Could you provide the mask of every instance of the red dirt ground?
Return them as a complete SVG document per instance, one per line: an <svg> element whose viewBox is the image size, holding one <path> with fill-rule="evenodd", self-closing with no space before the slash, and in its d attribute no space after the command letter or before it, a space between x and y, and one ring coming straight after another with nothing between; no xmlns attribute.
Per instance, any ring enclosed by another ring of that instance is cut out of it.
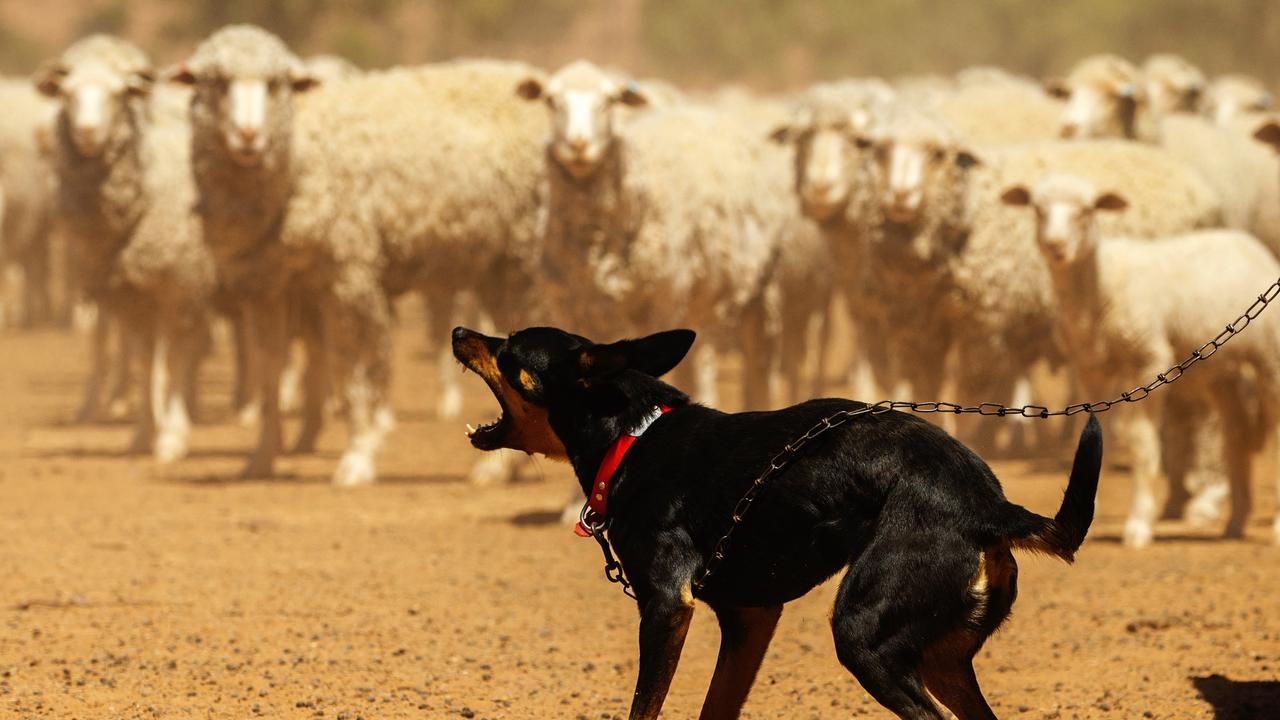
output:
<svg viewBox="0 0 1280 720"><path fill-rule="evenodd" d="M279 478L264 483L233 480L253 436L224 411L229 381L225 357L205 374L208 400L191 459L168 467L119 455L130 433L126 426L69 427L85 364L85 339L50 331L0 336L0 718L624 718L636 667L635 605L602 579L599 550L555 522L568 488L566 468L541 461L528 481L505 487L471 488L463 477L477 455L466 443L460 422L437 422L431 414L435 372L422 358L420 324L401 329L395 403L400 424L382 458L380 484L349 492L327 484L344 436L337 425L326 431L319 456L283 460ZM1156 546L1136 553L1117 544L1129 490L1126 470L1112 465L1104 474L1097 523L1075 566L1022 555L1021 594L1012 619L979 656L977 669L996 712L1005 718L1280 718L1280 550L1270 544L1268 527L1275 504L1271 482L1257 481L1259 504L1247 540L1227 542L1172 522L1160 525ZM835 586L830 583L788 607L746 709L745 718L889 718L836 661L827 623ZM703 608L696 617L664 717L695 717L714 663L717 637L713 616ZM1066 456L994 463L1010 497L1043 513L1056 508L1065 480ZM468 377L468 417L483 419L494 405L481 384Z"/></svg>

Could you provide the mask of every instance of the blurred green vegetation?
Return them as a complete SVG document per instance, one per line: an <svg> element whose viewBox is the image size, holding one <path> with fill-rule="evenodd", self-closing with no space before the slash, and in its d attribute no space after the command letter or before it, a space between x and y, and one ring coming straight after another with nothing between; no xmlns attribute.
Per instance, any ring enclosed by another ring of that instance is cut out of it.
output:
<svg viewBox="0 0 1280 720"><path fill-rule="evenodd" d="M3 11L5 6L30 0L0 0L0 69L21 74L84 32L112 32L132 37L164 60L173 60L215 29L230 22L253 22L274 31L302 53L335 52L367 67L480 55L520 58L542 65L556 65L579 55L692 84L735 82L774 87L855 74L891 75L953 71L971 65L996 64L1040 77L1063 71L1076 59L1091 52L1114 51L1138 60L1153 52L1178 51L1210 72L1245 71L1274 82L1280 69L1280 0L986 0L980 3L949 0L84 0L47 7L45 13Z"/></svg>

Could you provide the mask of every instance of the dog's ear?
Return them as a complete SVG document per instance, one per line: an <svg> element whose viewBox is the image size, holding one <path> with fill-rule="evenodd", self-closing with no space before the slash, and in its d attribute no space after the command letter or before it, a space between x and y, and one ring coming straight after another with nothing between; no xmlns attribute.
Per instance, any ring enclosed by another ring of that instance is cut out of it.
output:
<svg viewBox="0 0 1280 720"><path fill-rule="evenodd" d="M693 330L679 329L660 332L639 339L618 341L610 344L593 346L583 352L581 363L584 376L596 377L625 369L633 369L655 377L660 377L676 367L688 352L697 336Z"/></svg>

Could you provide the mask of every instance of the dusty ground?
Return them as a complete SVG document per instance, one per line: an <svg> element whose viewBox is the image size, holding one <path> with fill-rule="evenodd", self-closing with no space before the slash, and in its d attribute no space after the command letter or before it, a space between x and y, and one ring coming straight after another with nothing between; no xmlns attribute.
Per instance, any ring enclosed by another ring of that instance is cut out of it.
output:
<svg viewBox="0 0 1280 720"><path fill-rule="evenodd" d="M128 427L68 427L84 365L83 339L51 332L0 336L0 718L450 718L605 718L625 716L635 665L635 607L602 577L598 549L553 521L568 492L565 469L543 462L518 486L478 489L462 482L474 454L457 423L431 418L434 373L421 356L420 324L405 323L395 404L400 423L383 458L380 485L344 492L326 484L343 437L338 427L327 431L319 457L287 458L273 482L233 481L252 436L222 411L229 381L224 358L207 372L208 400L192 459L168 468L121 455ZM1245 542L1223 542L1175 523L1162 524L1155 548L1128 552L1116 542L1129 490L1123 467L1104 474L1099 520L1075 567L1022 556L1021 596L1010 624L989 643L976 664L993 705L1004 718L1275 718L1280 702L1280 553L1267 538L1275 494L1259 482L1260 506ZM747 718L888 717L837 663L827 627L834 586L828 584L788 608L746 711ZM717 640L714 621L704 607L696 619L664 717L694 717L713 666ZM1044 513L1055 509L1065 481L1064 457L994 464L1010 496ZM473 377L467 386L469 417L483 419L493 403Z"/></svg>

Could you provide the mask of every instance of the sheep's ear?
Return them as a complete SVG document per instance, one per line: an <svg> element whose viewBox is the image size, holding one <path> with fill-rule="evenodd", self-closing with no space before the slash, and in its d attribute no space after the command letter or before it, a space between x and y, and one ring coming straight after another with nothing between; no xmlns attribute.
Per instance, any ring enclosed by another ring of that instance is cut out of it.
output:
<svg viewBox="0 0 1280 720"><path fill-rule="evenodd" d="M135 72L130 75L126 83L126 89L129 95L137 97L144 97L150 94L156 78L154 70L149 68Z"/></svg>
<svg viewBox="0 0 1280 720"><path fill-rule="evenodd" d="M1253 137L1256 139L1272 147L1276 152L1280 152L1280 121L1274 120L1269 120L1253 132Z"/></svg>
<svg viewBox="0 0 1280 720"><path fill-rule="evenodd" d="M1116 88L1117 96L1124 98L1131 99L1137 95L1137 89L1135 83L1125 83Z"/></svg>
<svg viewBox="0 0 1280 720"><path fill-rule="evenodd" d="M640 87L635 81L628 81L624 87L615 95L616 101L621 103L630 107L644 107L649 105L649 99Z"/></svg>
<svg viewBox="0 0 1280 720"><path fill-rule="evenodd" d="M171 68L164 73L164 79L170 83L190 86L196 84L197 79L195 74L187 63L183 62Z"/></svg>
<svg viewBox="0 0 1280 720"><path fill-rule="evenodd" d="M1095 199L1094 204L1094 208L1098 210L1115 211L1120 211L1126 209L1130 203L1116 192L1104 192Z"/></svg>
<svg viewBox="0 0 1280 720"><path fill-rule="evenodd" d="M319 86L321 82L318 78L306 72L300 74L296 73L291 73L289 80L291 90L294 92L307 92Z"/></svg>
<svg viewBox="0 0 1280 720"><path fill-rule="evenodd" d="M1273 96L1269 93L1264 93L1255 104L1255 110L1262 111L1270 109L1274 102Z"/></svg>
<svg viewBox="0 0 1280 720"><path fill-rule="evenodd" d="M544 90L542 81L536 77L529 77L519 83L515 88L516 95L527 100L537 100L543 96Z"/></svg>
<svg viewBox="0 0 1280 720"><path fill-rule="evenodd" d="M961 149L957 151L955 158L956 164L961 168L967 170L973 167L981 165L982 161L977 155L966 149Z"/></svg>
<svg viewBox="0 0 1280 720"><path fill-rule="evenodd" d="M1018 207L1024 207L1031 204L1031 195L1029 191L1025 186L1019 185L1015 185L1005 190L1001 195L1001 201L1006 205Z"/></svg>
<svg viewBox="0 0 1280 720"><path fill-rule="evenodd" d="M680 329L660 332L641 338L594 346L582 352L580 363L584 377L597 377L625 369L633 369L655 377L660 377L673 369L686 355L694 342L696 335L693 330Z"/></svg>
<svg viewBox="0 0 1280 720"><path fill-rule="evenodd" d="M773 142L779 144L790 144L795 138L795 134L790 124L782 124L773 129L767 136Z"/></svg>
<svg viewBox="0 0 1280 720"><path fill-rule="evenodd" d="M33 75L33 83L40 93L48 97L55 98L59 95L62 81L68 73L67 69L59 63L50 62L44 65Z"/></svg>
<svg viewBox="0 0 1280 720"><path fill-rule="evenodd" d="M1043 88L1048 95L1056 99L1065 100L1070 97L1070 90L1065 81L1059 78L1051 78L1044 81Z"/></svg>

